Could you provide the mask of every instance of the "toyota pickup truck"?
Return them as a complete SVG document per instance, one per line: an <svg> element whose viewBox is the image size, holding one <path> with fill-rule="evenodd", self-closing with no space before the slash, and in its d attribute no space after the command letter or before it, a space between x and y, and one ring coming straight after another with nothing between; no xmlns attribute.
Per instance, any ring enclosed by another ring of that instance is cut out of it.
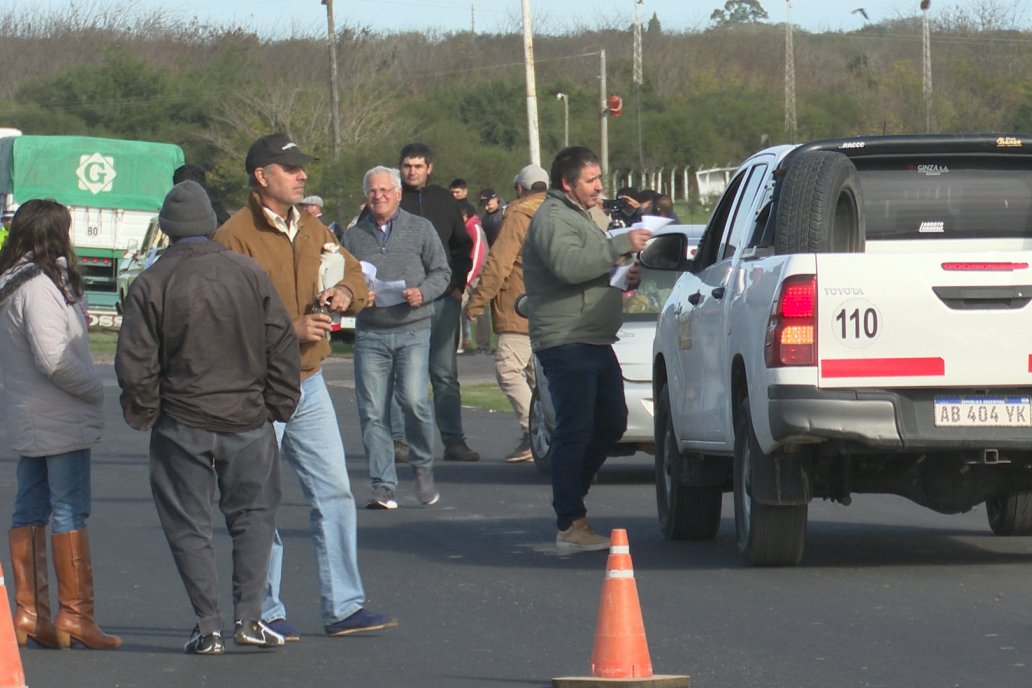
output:
<svg viewBox="0 0 1032 688"><path fill-rule="evenodd" d="M733 492L738 550L749 565L796 565L803 557L809 501L818 498L849 505L853 493L897 494L941 513L960 513L985 503L991 531L999 535L1032 534L1032 222L1032 137L1009 135L853 137L769 148L743 162L712 213L694 259L685 259L686 238L673 233L653 239L640 256L646 267L682 271L659 316L653 350L657 502L660 527L668 538L706 540L718 534L723 492Z"/></svg>

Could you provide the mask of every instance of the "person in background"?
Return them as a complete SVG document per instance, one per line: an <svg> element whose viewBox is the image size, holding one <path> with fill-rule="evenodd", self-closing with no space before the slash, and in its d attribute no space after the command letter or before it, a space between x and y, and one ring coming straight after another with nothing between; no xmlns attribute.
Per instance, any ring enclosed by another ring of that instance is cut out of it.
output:
<svg viewBox="0 0 1032 688"><path fill-rule="evenodd" d="M681 224L681 221L674 209L674 204L672 199L669 195L663 194L657 194L652 201L652 206L653 214L663 217L672 219L674 224Z"/></svg>
<svg viewBox="0 0 1032 688"><path fill-rule="evenodd" d="M399 508L395 497L398 481L390 421L401 420L406 430L417 499L427 507L440 500L433 478L433 409L427 393L429 385L429 351L435 299L447 289L451 278L444 249L429 221L400 209L401 178L397 168L375 167L366 172L363 184L370 212L345 234L343 247L359 259L376 267L376 281L403 283L404 288L392 293L371 291L370 305L357 316L354 348L355 390L365 451L368 461L372 492L367 509L392 510ZM401 418L390 408L393 398L401 408Z"/></svg>
<svg viewBox="0 0 1032 688"><path fill-rule="evenodd" d="M471 264L471 245L457 203L448 191L429 182L433 167L433 152L423 143L409 143L398 154L403 186L401 208L407 212L428 219L434 227L445 250L451 274L451 282L444 293L435 297L431 325L429 367L436 423L444 446L444 461L478 461L480 455L469 447L463 432L460 383L458 377L457 351L460 332L461 301ZM400 413L393 413L399 407L395 403L392 407L391 423L398 459L405 451L404 429Z"/></svg>
<svg viewBox="0 0 1032 688"><path fill-rule="evenodd" d="M535 381L535 375L527 319L516 312L515 301L525 290L522 254L526 233L532 218L544 200L549 178L547 172L538 165L527 165L515 176L514 185L517 199L509 204L499 235L491 251L479 281L470 296L466 309L469 318L479 321L489 303L497 339L495 363L498 384L512 406L522 432L519 444L505 459L511 464L532 460L529 426L530 404Z"/></svg>
<svg viewBox="0 0 1032 688"><path fill-rule="evenodd" d="M356 513L339 426L320 366L330 352L328 337L333 319L325 312L312 312L315 307L345 314L357 314L366 305L367 287L358 261L346 251L344 278L336 285L320 291L319 280L322 250L337 247L332 234L318 219L294 207L303 199L307 174L303 167L313 159L284 134L270 134L257 139L246 154L245 165L252 191L248 203L217 231L213 238L226 247L254 258L268 273L292 320L300 346L302 396L298 408L286 423L275 424L283 459L294 468L311 509L311 535L315 550L323 627L328 636L340 636L397 626L396 619L364 608L364 592L358 567ZM286 620L286 608L280 598L283 546L277 532L271 556L262 619L274 631L292 642L301 639L298 630Z"/></svg>
<svg viewBox="0 0 1032 688"><path fill-rule="evenodd" d="M462 305L464 309L467 302L470 291L475 285L484 264L488 251L486 237L474 208L468 200L461 200L459 204L467 233L473 243L471 251L472 266L467 276L467 287L463 295ZM470 321L463 310L461 315L462 325L462 336L456 353L464 353L466 348L472 348L473 344L470 338ZM490 341L490 332L478 322L476 329L477 344Z"/></svg>
<svg viewBox="0 0 1032 688"><path fill-rule="evenodd" d="M497 195L493 189L486 188L481 191L479 196L479 200L483 210L481 222L487 237L489 247L492 246L498 235L504 215L505 205L503 200Z"/></svg>
<svg viewBox="0 0 1032 688"><path fill-rule="evenodd" d="M571 147L561 150L552 163L549 192L532 219L524 245L523 262L532 349L543 367L556 414L556 424L551 447L551 473L557 528L556 547L573 552L609 549L609 538L596 533L587 520L584 500L612 445L620 439L626 429L627 415L621 369L612 346L622 322L622 292L609 284L613 267L644 247L650 233L642 228L609 237L593 220L588 211L598 204L602 192L601 169L597 156L587 148ZM628 288L636 288L641 275L633 266L628 277Z"/></svg>
<svg viewBox="0 0 1032 688"><path fill-rule="evenodd" d="M5 243L9 233L10 227L14 214L14 210L4 210L2 214L2 225L0 225L0 249L3 245Z"/></svg>
<svg viewBox="0 0 1032 688"><path fill-rule="evenodd" d="M185 180L168 192L158 217L159 226L172 242L159 261L133 281L126 298L115 363L125 421L136 430L151 430L150 457L151 488L159 518L198 622L183 649L189 654L216 655L224 653L211 506L216 495L232 541L232 577L236 644L266 648L281 646L286 640L261 621L261 607L280 496L279 450L272 421L287 421L300 399L298 344L290 317L265 271L254 261L209 240L216 229L216 217L201 185Z"/></svg>
<svg viewBox="0 0 1032 688"><path fill-rule="evenodd" d="M468 185L465 179L455 177L449 185L449 189L453 197L457 201L467 200L468 196Z"/></svg>
<svg viewBox="0 0 1032 688"><path fill-rule="evenodd" d="M219 226L228 220L230 215L219 198L214 193L207 183L205 170L200 166L193 164L185 164L177 168L173 173L173 185L189 180L198 183L205 191L215 214Z"/></svg>
<svg viewBox="0 0 1032 688"><path fill-rule="evenodd" d="M86 521L91 511L91 447L102 438L104 390L87 345L87 309L83 282L70 241L71 214L66 207L52 200L33 199L21 204L13 218L9 236L0 253L0 368L3 372L3 413L11 450L19 457L16 471L17 487L9 539L15 587L14 632L20 646L30 639L42 646L68 648L74 642L91 649L113 649L121 646L121 638L104 633L95 622L92 562ZM58 585L59 610L53 623L50 617L46 533L48 525L52 528L53 561Z"/></svg>
<svg viewBox="0 0 1032 688"><path fill-rule="evenodd" d="M303 198L297 206L300 211L305 212L319 219L323 214L324 203L322 198L317 195L310 195Z"/></svg>

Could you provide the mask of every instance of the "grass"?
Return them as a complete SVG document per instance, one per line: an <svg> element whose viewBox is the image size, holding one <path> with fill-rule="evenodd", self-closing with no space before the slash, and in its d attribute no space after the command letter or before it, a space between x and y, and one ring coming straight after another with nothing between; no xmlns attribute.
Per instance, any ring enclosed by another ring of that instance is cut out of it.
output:
<svg viewBox="0 0 1032 688"><path fill-rule="evenodd" d="M117 331L107 330L93 329L89 331L89 350L94 354L104 354L115 355L118 333Z"/></svg>
<svg viewBox="0 0 1032 688"><path fill-rule="evenodd" d="M496 384L468 384L461 387L463 405L486 410L502 412L511 411L511 405ZM108 355L113 356L115 352L118 334L116 331L94 329L89 332L89 347L92 354ZM331 341L331 356L338 357L345 357L353 354L353 341L335 337Z"/></svg>

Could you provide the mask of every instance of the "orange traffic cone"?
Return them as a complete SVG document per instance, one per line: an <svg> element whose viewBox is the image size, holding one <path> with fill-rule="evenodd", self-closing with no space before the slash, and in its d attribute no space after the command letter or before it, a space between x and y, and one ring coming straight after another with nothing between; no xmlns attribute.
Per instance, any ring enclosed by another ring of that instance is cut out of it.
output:
<svg viewBox="0 0 1032 688"><path fill-rule="evenodd" d="M0 566L0 618L0 661L0 688L25 688L26 684L13 624L2 568Z"/></svg>
<svg viewBox="0 0 1032 688"><path fill-rule="evenodd" d="M691 678L684 676L654 675L650 658L629 549L627 534L624 529L614 529L612 533L606 574L599 606L599 613L591 661L591 677L564 677L552 679L554 688L618 685L639 688L662 686L672 688L689 688Z"/></svg>

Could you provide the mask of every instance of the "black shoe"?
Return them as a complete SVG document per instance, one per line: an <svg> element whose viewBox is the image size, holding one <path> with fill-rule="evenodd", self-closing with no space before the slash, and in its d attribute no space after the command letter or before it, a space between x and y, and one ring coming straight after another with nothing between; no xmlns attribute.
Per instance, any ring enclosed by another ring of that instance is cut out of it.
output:
<svg viewBox="0 0 1032 688"><path fill-rule="evenodd" d="M184 651L189 654L202 655L219 655L224 654L225 648L220 631L215 631L209 634L201 634L199 626L195 626L191 634L190 638L184 646Z"/></svg>
<svg viewBox="0 0 1032 688"><path fill-rule="evenodd" d="M443 457L444 461L474 462L480 460L480 455L469 447L464 439L460 439L451 443L446 446Z"/></svg>
<svg viewBox="0 0 1032 688"><path fill-rule="evenodd" d="M235 626L234 639L235 644L263 648L271 648L285 645L285 638L271 629L262 621L248 620L250 621L237 621Z"/></svg>

